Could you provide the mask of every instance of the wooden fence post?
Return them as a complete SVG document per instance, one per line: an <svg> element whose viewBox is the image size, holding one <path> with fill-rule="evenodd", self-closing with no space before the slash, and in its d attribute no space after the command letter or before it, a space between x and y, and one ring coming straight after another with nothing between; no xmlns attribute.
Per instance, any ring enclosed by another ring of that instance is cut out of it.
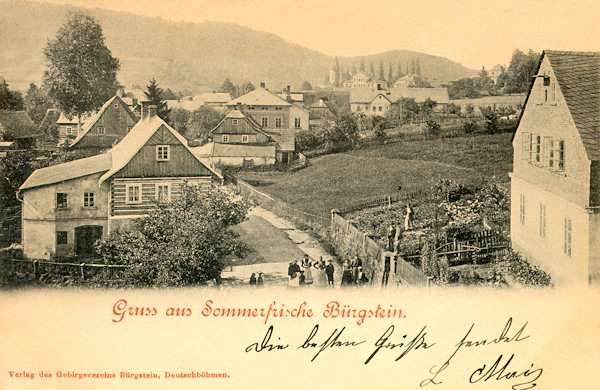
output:
<svg viewBox="0 0 600 390"><path fill-rule="evenodd" d="M84 269L85 263L81 263L80 265L80 269L81 275L82 280L85 280L85 276Z"/></svg>
<svg viewBox="0 0 600 390"><path fill-rule="evenodd" d="M33 260L33 270L35 278L37 279L39 275L38 260Z"/></svg>

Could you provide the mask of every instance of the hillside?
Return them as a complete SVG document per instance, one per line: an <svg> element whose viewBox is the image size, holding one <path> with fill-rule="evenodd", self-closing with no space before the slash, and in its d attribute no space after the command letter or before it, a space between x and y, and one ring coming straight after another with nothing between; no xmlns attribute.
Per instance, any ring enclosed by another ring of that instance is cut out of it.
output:
<svg viewBox="0 0 600 390"><path fill-rule="evenodd" d="M117 79L124 85L145 85L150 78L155 77L161 85L178 90L188 89L194 92L216 88L228 76L234 83L267 81L267 86L274 89L289 85L297 89L305 79L318 86L327 74L334 58L288 42L275 35L232 24L210 22L196 23L172 22L161 19L99 9L85 9L69 6L11 0L0 3L0 75L6 78L12 88L25 90L30 82L40 82L44 65L43 50L47 40L53 38L59 26L64 23L68 11L82 10L97 19L102 26L108 47L122 63ZM399 58L402 64L418 55L421 60L422 73L426 78L430 74L445 81L471 74L472 71L446 59L413 52L395 51L367 57L367 61L391 58L394 65Z"/></svg>

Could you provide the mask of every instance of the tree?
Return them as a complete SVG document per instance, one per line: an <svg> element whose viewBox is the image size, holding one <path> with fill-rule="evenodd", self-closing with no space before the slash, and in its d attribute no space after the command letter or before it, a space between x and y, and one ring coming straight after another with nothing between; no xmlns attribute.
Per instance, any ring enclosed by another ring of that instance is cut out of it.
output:
<svg viewBox="0 0 600 390"><path fill-rule="evenodd" d="M484 123L487 133L492 134L499 132L499 127L498 123L499 117L496 111L495 107L487 106L480 106L479 109L484 119Z"/></svg>
<svg viewBox="0 0 600 390"><path fill-rule="evenodd" d="M385 80L384 70L383 61L380 61L379 65L378 74L379 72L378 76L379 80Z"/></svg>
<svg viewBox="0 0 600 390"><path fill-rule="evenodd" d="M505 93L520 93L527 92L530 86L531 80L536 70L537 65L541 54L529 50L527 54L524 53L519 50L514 50L508 70L509 76L505 86Z"/></svg>
<svg viewBox="0 0 600 390"><path fill-rule="evenodd" d="M49 95L67 116L77 116L79 129L81 125L81 118L83 114L98 109L114 94L117 88L116 73L120 67L119 60L113 57L104 42L104 38L101 27L93 18L80 12L68 13L68 20L58 31L55 39L48 42L44 52L46 60L46 69L43 75L43 81Z"/></svg>
<svg viewBox="0 0 600 390"><path fill-rule="evenodd" d="M180 198L169 203L157 205L157 209L149 215L135 220L130 227L113 233L98 244L98 251L106 263L128 265L121 277L124 285L143 287L152 286L180 286L204 284L212 280L219 282L225 256L233 254L240 256L245 252L245 245L239 240L239 236L228 227L244 222L250 205L244 200L233 201L229 195L215 188L206 191L197 186L184 185Z"/></svg>
<svg viewBox="0 0 600 390"><path fill-rule="evenodd" d="M26 111L30 118L38 125L41 123L46 113L46 110L52 106L50 101L46 94L33 83L31 83L28 90L26 94L25 101Z"/></svg>
<svg viewBox="0 0 600 390"><path fill-rule="evenodd" d="M351 74L353 75L357 73L357 70L355 62L352 62L352 67Z"/></svg>
<svg viewBox="0 0 600 390"><path fill-rule="evenodd" d="M233 99L234 98L237 97L237 90L229 78L226 78L219 89L219 92L225 93L229 93Z"/></svg>
<svg viewBox="0 0 600 390"><path fill-rule="evenodd" d="M155 105L157 108L157 115L165 121L169 123L171 122L169 117L170 111L163 96L163 91L158 85L155 78L151 78L150 83L146 86L146 90L144 93L149 102L149 105Z"/></svg>
<svg viewBox="0 0 600 390"><path fill-rule="evenodd" d="M388 86L391 87L394 82L394 79L392 65L390 61L389 65L388 74L387 82L388 80Z"/></svg>
<svg viewBox="0 0 600 390"><path fill-rule="evenodd" d="M364 72L366 70L365 65L365 58L363 57L361 57L359 65L359 71Z"/></svg>
<svg viewBox="0 0 600 390"><path fill-rule="evenodd" d="M248 82L236 89L239 89L239 96L243 95L252 91L255 90L255 86L250 82Z"/></svg>
<svg viewBox="0 0 600 390"><path fill-rule="evenodd" d="M478 74L480 78L484 78L488 77L488 73L484 66L482 64L482 69L480 70Z"/></svg>
<svg viewBox="0 0 600 390"><path fill-rule="evenodd" d="M372 61L370 61L369 66L369 75L373 76L375 75L374 64Z"/></svg>
<svg viewBox="0 0 600 390"><path fill-rule="evenodd" d="M0 84L0 110L10 110L19 111L24 109L24 103L23 98L20 92L16 91L11 91L8 85L4 79Z"/></svg>
<svg viewBox="0 0 600 390"><path fill-rule="evenodd" d="M185 136L187 135L187 124L191 114L188 110L178 107L172 109L169 116L173 127L176 131Z"/></svg>
<svg viewBox="0 0 600 390"><path fill-rule="evenodd" d="M396 80L402 77L402 70L400 60L399 60L397 64L396 79Z"/></svg>
<svg viewBox="0 0 600 390"><path fill-rule="evenodd" d="M305 80L302 84L301 86L301 90L305 91L312 90L312 86L309 82Z"/></svg>
<svg viewBox="0 0 600 390"><path fill-rule="evenodd" d="M451 81L448 87L448 93L450 98L454 99L475 98L479 96L479 92L478 87L473 79L469 78L463 78L456 81Z"/></svg>
<svg viewBox="0 0 600 390"><path fill-rule="evenodd" d="M208 139L210 131L216 127L223 118L224 114L210 107L202 106L192 112L187 122L188 138L191 139L200 139L204 144Z"/></svg>
<svg viewBox="0 0 600 390"><path fill-rule="evenodd" d="M415 73L419 76L421 76L421 69L420 58L417 57L416 62L415 69Z"/></svg>

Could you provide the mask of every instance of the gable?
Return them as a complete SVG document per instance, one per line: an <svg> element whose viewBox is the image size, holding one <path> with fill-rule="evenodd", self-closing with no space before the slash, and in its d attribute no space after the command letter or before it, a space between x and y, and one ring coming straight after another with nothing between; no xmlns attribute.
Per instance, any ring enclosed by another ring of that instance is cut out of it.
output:
<svg viewBox="0 0 600 390"><path fill-rule="evenodd" d="M164 123L148 140L137 152L126 165L117 172L114 177L120 178L167 177L188 177L211 176L211 171L197 159L187 147L168 130ZM169 157L168 161L157 161L157 154L156 150L158 145L169 145Z"/></svg>
<svg viewBox="0 0 600 390"><path fill-rule="evenodd" d="M227 117L222 121L218 124L212 132L214 134L258 134L259 132L251 122L245 117L239 118L233 118Z"/></svg>

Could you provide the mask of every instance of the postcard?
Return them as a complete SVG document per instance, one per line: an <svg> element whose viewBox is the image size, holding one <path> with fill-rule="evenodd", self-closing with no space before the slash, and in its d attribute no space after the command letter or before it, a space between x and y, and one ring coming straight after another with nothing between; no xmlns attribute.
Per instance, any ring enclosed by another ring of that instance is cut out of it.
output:
<svg viewBox="0 0 600 390"><path fill-rule="evenodd" d="M378 1L164 1L8 0L0 3L0 283L0 389L507 389L596 389L600 380L600 161L600 6L594 2Z"/></svg>

